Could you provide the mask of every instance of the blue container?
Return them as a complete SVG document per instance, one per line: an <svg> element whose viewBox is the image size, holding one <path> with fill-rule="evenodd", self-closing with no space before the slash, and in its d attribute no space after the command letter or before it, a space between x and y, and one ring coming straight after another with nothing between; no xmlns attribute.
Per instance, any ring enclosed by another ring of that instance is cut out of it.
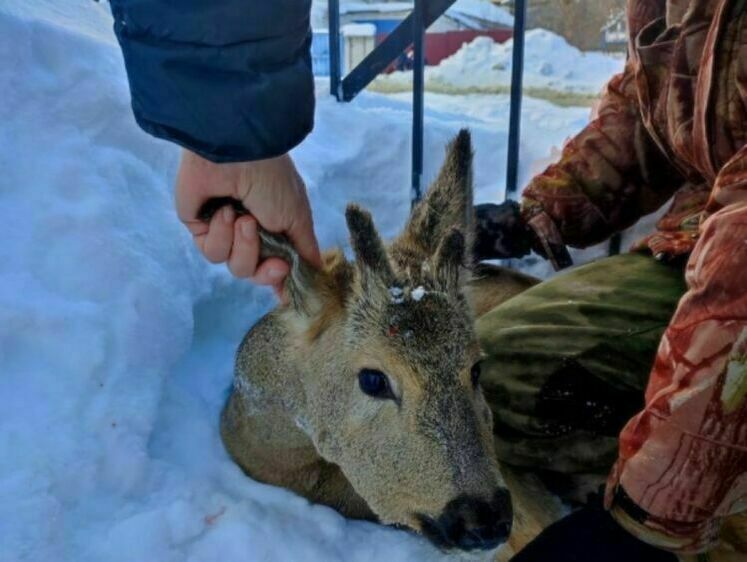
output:
<svg viewBox="0 0 747 562"><path fill-rule="evenodd" d="M313 30L311 49L313 72L315 76L330 76L329 34L327 30ZM341 34L340 39L340 60L344 62L344 40Z"/></svg>

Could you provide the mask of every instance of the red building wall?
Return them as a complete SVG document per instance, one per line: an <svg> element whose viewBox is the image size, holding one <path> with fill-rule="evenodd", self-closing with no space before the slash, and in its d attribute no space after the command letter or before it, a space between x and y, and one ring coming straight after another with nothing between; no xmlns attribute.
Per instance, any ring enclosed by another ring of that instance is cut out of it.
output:
<svg viewBox="0 0 747 562"><path fill-rule="evenodd" d="M490 37L495 41L501 43L511 39L512 35L512 29L494 29L492 30L471 30L453 31L432 33L430 32L426 34L425 48L425 61L427 65L437 65L444 59L450 56L456 52L465 44L470 42L480 36L486 36ZM377 35L376 40L377 44L381 42L388 34L383 33ZM388 71L396 70L396 64L390 67Z"/></svg>
<svg viewBox="0 0 747 562"><path fill-rule="evenodd" d="M431 65L436 65L459 50L463 45L470 42L479 36L490 36L494 41L502 43L512 38L512 30L508 29L497 29L495 30L479 31L473 30L453 31L438 33L427 33L425 44L426 48L425 53L426 64Z"/></svg>

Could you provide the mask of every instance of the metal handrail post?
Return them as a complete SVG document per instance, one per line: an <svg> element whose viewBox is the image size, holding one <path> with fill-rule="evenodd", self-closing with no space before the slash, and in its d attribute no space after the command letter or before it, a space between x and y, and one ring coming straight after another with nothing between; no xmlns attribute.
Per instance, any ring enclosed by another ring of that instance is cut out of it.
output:
<svg viewBox="0 0 747 562"><path fill-rule="evenodd" d="M340 17L339 0L328 0L329 46L329 58L330 92L338 101L342 101L341 82L341 67L340 44Z"/></svg>
<svg viewBox="0 0 747 562"><path fill-rule="evenodd" d="M421 199L422 195L424 116L424 67L425 15L424 11L426 0L415 0L413 15L413 53L414 57L413 64L413 113L412 136L412 200L414 204Z"/></svg>
<svg viewBox="0 0 747 562"><path fill-rule="evenodd" d="M512 55L512 76L511 81L509 133L507 159L506 192L504 196L508 199L515 195L517 191L520 136L520 129L524 57L524 43L527 11L526 0L516 0L514 14L513 48Z"/></svg>

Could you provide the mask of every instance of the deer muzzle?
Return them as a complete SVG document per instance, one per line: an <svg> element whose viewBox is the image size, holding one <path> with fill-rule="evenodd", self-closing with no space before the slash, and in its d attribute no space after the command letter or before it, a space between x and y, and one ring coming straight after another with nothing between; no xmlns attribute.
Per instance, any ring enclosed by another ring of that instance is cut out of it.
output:
<svg viewBox="0 0 747 562"><path fill-rule="evenodd" d="M439 547L445 549L455 549L467 551L478 550L492 550L506 541L511 531L513 516L512 503L508 490L499 487L489 502L470 496L461 496L448 503L440 516L436 519L421 514L417 516L420 521L423 534Z"/></svg>

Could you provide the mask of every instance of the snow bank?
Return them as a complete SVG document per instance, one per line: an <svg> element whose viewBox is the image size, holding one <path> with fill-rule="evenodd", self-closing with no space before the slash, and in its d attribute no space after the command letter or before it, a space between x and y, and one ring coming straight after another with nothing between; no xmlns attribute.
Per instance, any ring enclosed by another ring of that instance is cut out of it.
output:
<svg viewBox="0 0 747 562"><path fill-rule="evenodd" d="M583 52L567 43L563 37L543 29L535 29L527 32L525 38L524 87L585 94L597 94L612 75L622 70L625 61L620 57L597 52ZM425 68L426 88L433 89L447 87L452 90L462 91L473 89L501 89L510 86L511 76L513 41L498 44L488 37L478 37L435 67ZM411 80L411 72L397 72L377 79L381 85L407 85Z"/></svg>
<svg viewBox="0 0 747 562"><path fill-rule="evenodd" d="M0 562L195 561L310 561L439 560L445 557L417 536L371 524L346 520L330 509L314 506L288 492L251 481L228 458L218 437L218 415L230 384L234 351L244 332L273 304L269 292L232 279L222 267L211 266L199 257L173 211L171 188L178 159L177 148L141 133L131 115L125 75L106 7L86 0L5 1L0 7L0 123L0 202L5 222L0 262ZM343 208L351 199L371 208L384 235L392 236L401 228L409 209L409 153L410 105L400 96L363 95L352 104L338 104L325 95L329 85L320 84L316 132L293 154L309 186L319 237L324 246L346 243ZM464 124L474 128L478 198L499 201L504 167L508 100L503 96L428 97L425 177L434 178L447 140ZM523 179L530 163L584 124L588 112L527 100L524 116Z"/></svg>

